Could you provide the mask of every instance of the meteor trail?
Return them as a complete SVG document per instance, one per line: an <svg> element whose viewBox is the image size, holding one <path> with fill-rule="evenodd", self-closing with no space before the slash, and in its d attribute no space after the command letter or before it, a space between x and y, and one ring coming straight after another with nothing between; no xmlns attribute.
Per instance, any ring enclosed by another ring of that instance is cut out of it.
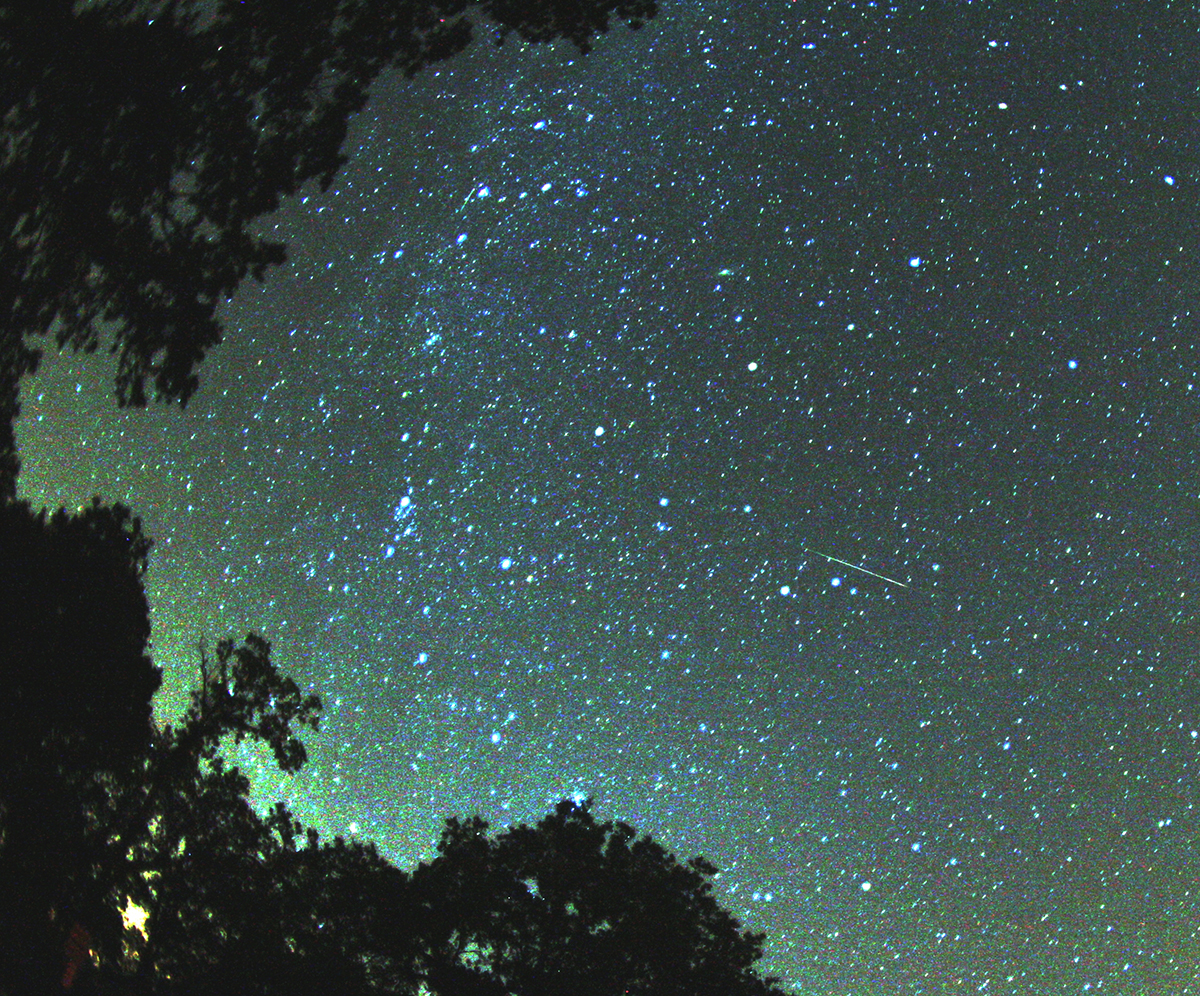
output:
<svg viewBox="0 0 1200 996"><path fill-rule="evenodd" d="M900 581L851 563L841 559L814 549L809 548L810 552L814 553L823 557L829 561L843 565L847 567L883 580L900 587L905 588L910 588L910 586Z"/></svg>

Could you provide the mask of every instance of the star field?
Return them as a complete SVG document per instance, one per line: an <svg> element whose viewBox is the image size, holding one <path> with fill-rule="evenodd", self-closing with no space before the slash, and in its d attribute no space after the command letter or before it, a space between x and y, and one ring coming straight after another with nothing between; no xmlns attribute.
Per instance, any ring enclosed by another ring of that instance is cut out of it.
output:
<svg viewBox="0 0 1200 996"><path fill-rule="evenodd" d="M829 3L782 3L670 5L641 33L613 32L584 60L565 48L482 47L412 82L384 79L350 134L351 161L327 194L310 190L269 222L291 249L290 263L227 308L228 339L201 368L202 389L185 411L114 412L101 362L56 358L23 391L21 495L37 503L77 505L94 493L133 505L157 540L148 577L165 716L182 706L200 639L257 629L273 641L276 662L324 697L327 715L304 773L286 780L246 753L265 802L282 795L324 831L369 837L402 864L429 853L444 814L480 812L500 825L535 818L563 796L594 797L597 810L719 865L723 903L768 938L768 968L801 994L1200 993L1197 836L1200 442L1196 12L1184 6Z"/></svg>

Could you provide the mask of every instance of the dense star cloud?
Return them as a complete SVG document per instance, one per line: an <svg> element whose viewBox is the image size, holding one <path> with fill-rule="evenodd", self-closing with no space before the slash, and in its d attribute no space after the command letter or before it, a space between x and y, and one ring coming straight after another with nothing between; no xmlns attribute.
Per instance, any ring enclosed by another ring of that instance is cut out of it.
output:
<svg viewBox="0 0 1200 996"><path fill-rule="evenodd" d="M1121 12L1084 5L763 4L671 7L642 32L607 35L584 60L567 48L485 47L415 81L384 80L350 135L351 162L330 189L288 203L275 222L293 257L264 287L242 290L188 410L112 413L96 363L51 362L23 393L23 497L73 507L95 493L133 505L157 541L148 575L165 714L179 708L199 638L256 627L270 636L280 665L323 694L329 715L304 774L286 782L260 765L264 802L282 793L322 828L371 838L401 862L429 852L442 814L479 812L500 824L536 817L560 798L595 796L597 809L723 867L724 903L769 937L769 968L802 993L1188 993L1196 990L1197 572L1197 247L1194 74L1200 52L1193 11Z"/></svg>

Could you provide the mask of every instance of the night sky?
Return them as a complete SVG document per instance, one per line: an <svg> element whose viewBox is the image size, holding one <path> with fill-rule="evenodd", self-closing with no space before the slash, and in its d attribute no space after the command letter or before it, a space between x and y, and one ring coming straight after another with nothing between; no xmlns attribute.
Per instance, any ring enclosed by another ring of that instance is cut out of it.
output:
<svg viewBox="0 0 1200 996"><path fill-rule="evenodd" d="M1200 19L1190 4L764 3L669 5L643 32L613 31L583 60L568 47L481 46L415 81L382 80L348 140L353 159L330 190L290 202L269 224L291 247L290 264L242 291L226 311L228 339L201 367L202 389L187 408L117 413L103 360L54 359L24 390L22 495L35 503L78 505L94 493L133 505L157 540L148 579L165 718L181 709L200 639L262 631L281 667L323 695L328 712L305 772L290 781L246 753L266 803L281 794L324 831L370 838L404 866L430 853L443 816L479 812L499 825L534 819L568 795L721 867L721 901L769 939L767 967L802 994L1200 994L1198 599L1200 526Z"/></svg>

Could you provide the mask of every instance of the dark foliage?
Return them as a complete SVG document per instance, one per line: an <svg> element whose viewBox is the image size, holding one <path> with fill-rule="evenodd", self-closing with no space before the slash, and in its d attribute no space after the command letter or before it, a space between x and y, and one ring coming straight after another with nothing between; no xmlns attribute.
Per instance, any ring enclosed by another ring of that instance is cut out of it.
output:
<svg viewBox="0 0 1200 996"><path fill-rule="evenodd" d="M266 747L283 771L297 771L307 758L298 733L318 725L321 703L278 671L261 636L218 643L212 657L201 650L198 685L180 722L160 728L150 722L150 700L159 679L145 652L149 625L141 581L148 544L126 509L95 504L76 515L35 516L21 505L0 506L0 544L7 631L5 717L10 731L0 761L0 995L19 996L63 991L178 996L435 993L439 996L606 996L613 993L780 996L780 989L754 971L764 938L745 932L711 895L714 868L698 858L685 863L623 823L597 823L587 808L565 803L534 827L520 826L489 838L484 822L448 820L437 858L408 875L383 860L371 846L336 839L324 844L280 803L266 817L253 809L247 777L224 761L220 748L250 738ZM123 923L121 914L132 902L146 914L144 932Z"/></svg>
<svg viewBox="0 0 1200 996"><path fill-rule="evenodd" d="M463 0L255 0L115 0L100 2L10 0L0 3L0 271L0 483L11 496L17 464L11 424L17 413L17 381L38 365L36 338L52 334L58 345L89 351L103 345L118 355L117 393L120 404L143 405L149 396L185 403L198 385L196 368L222 335L214 310L250 274L258 279L285 258L283 246L255 234L251 225L311 179L327 187L345 159L340 152L350 114L362 108L374 77L390 66L409 75L462 50L473 38L472 18ZM469 9L491 25L497 41L511 32L536 43L564 37L582 49L616 17L635 26L655 13L654 0L486 0Z"/></svg>
<svg viewBox="0 0 1200 996"><path fill-rule="evenodd" d="M85 843L96 830L96 812L113 780L130 776L152 740L151 699L161 678L146 653L150 622L141 580L150 543L141 533L139 523L123 506L105 507L97 502L77 514L34 515L23 503L0 504L0 671L4 681L0 704L0 941L0 967L34 976L69 923L50 924L51 911L63 911L72 897L79 897L92 872Z"/></svg>
<svg viewBox="0 0 1200 996"><path fill-rule="evenodd" d="M140 521L121 505L106 508L97 501L77 514L35 514L23 503L0 504L0 627L5 636L3 648L6 694L0 702L0 720L6 735L0 739L0 768L8 770L52 748L61 760L69 755L95 765L114 766L144 751L150 735L151 697L159 685L160 675L148 658L149 618L142 582L150 542L141 532Z"/></svg>
<svg viewBox="0 0 1200 996"><path fill-rule="evenodd" d="M129 939L119 916L128 898L144 896L151 880L182 869L194 887L216 887L220 879L203 874L200 857L239 872L241 885L292 832L283 811L263 822L246 802L249 784L238 772L226 770L217 751L222 739L254 738L271 749L284 770L297 770L306 757L297 729L316 726L321 704L275 670L266 641L252 634L241 647L222 640L211 665L202 655L201 682L180 725L156 729L150 711L161 676L148 657L149 615L142 582L150 543L127 508L94 503L76 513L35 514L23 503L0 501L0 674L2 678L0 758L0 993L11 996L85 985L91 949L116 966Z"/></svg>
<svg viewBox="0 0 1200 996"><path fill-rule="evenodd" d="M381 859L372 847L340 840L322 846L310 830L306 846L296 847L299 828L281 806L264 822L240 807L236 774L215 776L224 798L208 802L203 811L241 813L236 833L220 823L165 834L176 860L167 863L137 897L150 912L149 931L123 973L115 970L107 976L113 986L136 979L138 992L296 994L323 992L451 996L609 996L628 993L649 996L785 996L774 980L757 974L763 936L746 932L711 896L714 868L699 858L685 863L622 823L596 823L588 809L565 802L535 827L519 826L491 838L480 820L448 820L436 858L408 876Z"/></svg>
<svg viewBox="0 0 1200 996"><path fill-rule="evenodd" d="M561 996L609 996L614 993L683 996L783 996L774 979L763 979L753 968L762 953L763 935L747 933L713 898L711 880L717 870L701 858L682 863L649 837L638 837L627 823L596 822L587 808L564 801L535 827L517 826L491 839L485 822L449 820L439 845L440 857L415 871L411 884L424 926L422 962L428 987L440 996L462 993Z"/></svg>
<svg viewBox="0 0 1200 996"><path fill-rule="evenodd" d="M280 855L293 853L300 827L281 803L265 820L249 804L250 783L238 769L227 767L219 751L223 741L258 740L273 752L282 771L297 771L307 758L297 727L317 728L322 704L315 695L302 696L296 683L280 674L269 658L269 643L252 633L240 647L225 639L218 644L214 663L201 653L200 682L182 722L155 732L154 741L135 777L114 787L102 844L95 852L99 870L91 890L114 908L131 901L146 911L153 926L149 943L127 930L109 938L103 953L108 975L127 980L131 972L145 991L161 990L168 977L193 988L168 987L162 991L217 992L235 976L250 981L252 964L275 978L300 969L297 950L286 945L286 911L298 904L280 900L286 884L275 868Z"/></svg>

